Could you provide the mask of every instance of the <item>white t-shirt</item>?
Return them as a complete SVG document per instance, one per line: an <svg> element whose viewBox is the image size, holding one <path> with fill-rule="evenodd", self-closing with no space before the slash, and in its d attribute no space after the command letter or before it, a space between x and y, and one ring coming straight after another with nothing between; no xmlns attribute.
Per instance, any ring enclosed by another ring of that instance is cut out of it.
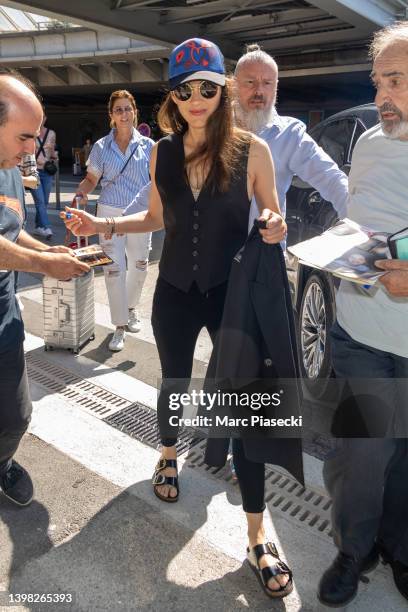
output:
<svg viewBox="0 0 408 612"><path fill-rule="evenodd" d="M408 226L408 141L395 140L385 137L380 126L376 126L363 134L355 146L349 179L349 187L348 218L379 232L395 232ZM337 317L339 324L354 340L380 350L408 358L408 298L395 298L390 296L380 283L367 293L354 283L342 281L336 297Z"/></svg>

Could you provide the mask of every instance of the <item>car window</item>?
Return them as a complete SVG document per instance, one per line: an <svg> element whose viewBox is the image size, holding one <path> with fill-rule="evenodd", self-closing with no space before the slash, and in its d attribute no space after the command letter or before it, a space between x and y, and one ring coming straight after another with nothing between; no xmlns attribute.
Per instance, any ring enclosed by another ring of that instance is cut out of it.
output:
<svg viewBox="0 0 408 612"><path fill-rule="evenodd" d="M318 143L330 156L337 164L340 168L349 161L348 156L350 148L350 143L353 137L356 120L352 119L343 119L343 120L331 122L324 130L319 139Z"/></svg>
<svg viewBox="0 0 408 612"><path fill-rule="evenodd" d="M322 133L325 128L325 126L320 124L320 125L317 126L311 129L310 134L311 137L317 142L319 142L320 138Z"/></svg>

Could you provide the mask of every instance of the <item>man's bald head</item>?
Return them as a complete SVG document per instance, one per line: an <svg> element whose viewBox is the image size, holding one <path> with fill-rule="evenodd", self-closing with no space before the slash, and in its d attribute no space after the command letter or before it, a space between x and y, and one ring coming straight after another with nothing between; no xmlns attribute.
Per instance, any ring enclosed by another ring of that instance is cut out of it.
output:
<svg viewBox="0 0 408 612"><path fill-rule="evenodd" d="M22 77L11 74L0 74L0 168L10 168L16 166L24 155L35 153L35 139L38 134L42 122L43 112L39 99L32 85Z"/></svg>
<svg viewBox="0 0 408 612"><path fill-rule="evenodd" d="M39 103L41 106L40 97L33 84L27 79L15 71L8 72L0 72L0 126L4 125L8 117L9 106L12 102L19 104L28 105L32 104L34 108L38 108Z"/></svg>

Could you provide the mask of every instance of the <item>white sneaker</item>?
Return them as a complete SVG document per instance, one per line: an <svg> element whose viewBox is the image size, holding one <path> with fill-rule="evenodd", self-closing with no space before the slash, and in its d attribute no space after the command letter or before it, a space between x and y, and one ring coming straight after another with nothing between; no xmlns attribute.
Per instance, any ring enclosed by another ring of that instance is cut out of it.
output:
<svg viewBox="0 0 408 612"><path fill-rule="evenodd" d="M140 331L141 329L141 322L138 315L137 311L133 308L131 308L130 310L129 308L128 330L131 332L136 333Z"/></svg>
<svg viewBox="0 0 408 612"><path fill-rule="evenodd" d="M47 228L45 228L46 236L50 238L51 237L53 236L53 232L51 228L49 227Z"/></svg>
<svg viewBox="0 0 408 612"><path fill-rule="evenodd" d="M33 230L33 234L39 236L46 238L50 235L47 231L47 229L42 227L37 227Z"/></svg>
<svg viewBox="0 0 408 612"><path fill-rule="evenodd" d="M125 330L122 328L117 328L114 333L110 342L108 346L109 350L114 351L121 351L124 347L124 342L126 335Z"/></svg>

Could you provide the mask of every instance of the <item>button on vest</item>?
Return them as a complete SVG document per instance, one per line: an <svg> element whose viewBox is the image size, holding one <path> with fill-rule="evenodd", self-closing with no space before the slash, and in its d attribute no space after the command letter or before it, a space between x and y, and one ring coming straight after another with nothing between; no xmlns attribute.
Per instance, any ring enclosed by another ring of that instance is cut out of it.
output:
<svg viewBox="0 0 408 612"><path fill-rule="evenodd" d="M244 243L247 237L250 203L247 193L247 166L249 142L243 149L239 165L231 180L230 186L227 192L223 193L217 189L213 190L205 184L195 202L190 186L185 180L183 135L171 135L162 139L158 145L156 169L156 183L162 201L165 230L165 236L162 254L159 266L160 276L176 287L187 292L195 281L202 294L227 280L233 258Z"/></svg>

